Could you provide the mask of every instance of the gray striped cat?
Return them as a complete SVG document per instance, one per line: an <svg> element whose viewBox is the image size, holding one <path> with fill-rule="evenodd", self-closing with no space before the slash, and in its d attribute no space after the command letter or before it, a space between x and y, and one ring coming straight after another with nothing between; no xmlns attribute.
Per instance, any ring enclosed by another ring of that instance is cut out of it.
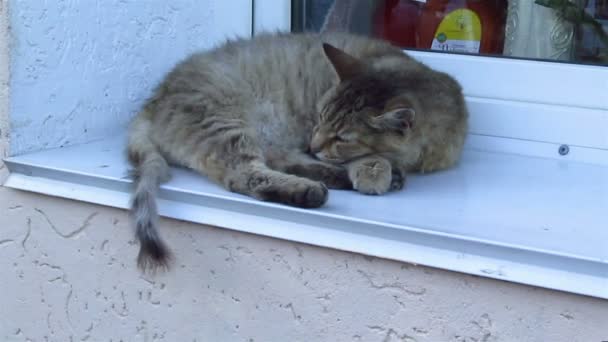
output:
<svg viewBox="0 0 608 342"><path fill-rule="evenodd" d="M135 177L132 211L140 244L138 266L145 271L168 266L170 253L157 232L158 216L155 201L158 185L169 178L170 164L183 166L199 172L229 190L263 200L306 208L321 207L328 199L328 188L353 189L365 194L379 194L402 188L408 171L426 172L447 168L456 163L462 150L467 128L467 112L460 85L448 75L430 69L384 41L346 34L330 33L326 34L266 34L247 40L230 41L213 50L192 55L171 71L132 122L128 145L128 157L134 167Z"/></svg>

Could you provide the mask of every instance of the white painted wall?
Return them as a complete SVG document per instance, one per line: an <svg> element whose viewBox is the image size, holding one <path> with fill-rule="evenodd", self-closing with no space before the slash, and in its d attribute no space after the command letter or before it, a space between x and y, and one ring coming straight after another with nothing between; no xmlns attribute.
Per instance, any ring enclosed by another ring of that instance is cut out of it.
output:
<svg viewBox="0 0 608 342"><path fill-rule="evenodd" d="M126 212L120 210L0 188L0 321L0 341L14 342L62 341L159 341L361 341L454 342L507 341L596 342L608 340L608 302L596 299L421 267L171 220L162 220L163 234L176 254L176 265L170 273L145 278L134 269L137 250ZM6 89L8 77L6 36L5 1L0 0L0 129L0 155L7 152L8 99ZM3 170L0 162L0 181Z"/></svg>
<svg viewBox="0 0 608 342"><path fill-rule="evenodd" d="M9 25L8 21L6 0L0 0L0 184L2 184L8 173L6 166L3 164L2 159L8 156L9 146L9 128L8 101L9 79L9 40L8 29Z"/></svg>
<svg viewBox="0 0 608 342"><path fill-rule="evenodd" d="M14 155L36 150L51 148L90 141L113 134L122 129L166 71L189 52L210 47L229 36L251 34L251 0L74 0L52 1L28 0L3 0L8 3L11 28L11 99L10 108L12 129L11 150Z"/></svg>

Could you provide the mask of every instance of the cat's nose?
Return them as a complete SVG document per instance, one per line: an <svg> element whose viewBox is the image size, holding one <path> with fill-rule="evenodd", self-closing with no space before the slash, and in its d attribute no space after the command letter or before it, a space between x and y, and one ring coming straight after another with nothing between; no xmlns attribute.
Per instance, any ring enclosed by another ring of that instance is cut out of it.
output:
<svg viewBox="0 0 608 342"><path fill-rule="evenodd" d="M322 147L322 143L320 143L320 139L317 138L316 135L314 135L311 140L310 144L309 145L309 153L313 155L314 155L321 151Z"/></svg>
<svg viewBox="0 0 608 342"><path fill-rule="evenodd" d="M321 150L321 147L318 145L313 144L311 143L309 147L309 153L313 155L314 155L318 154Z"/></svg>

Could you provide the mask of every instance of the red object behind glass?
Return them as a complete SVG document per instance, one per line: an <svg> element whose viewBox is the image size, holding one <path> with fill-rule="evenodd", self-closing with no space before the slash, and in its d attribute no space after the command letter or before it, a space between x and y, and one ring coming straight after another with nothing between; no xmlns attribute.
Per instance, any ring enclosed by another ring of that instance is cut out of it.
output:
<svg viewBox="0 0 608 342"><path fill-rule="evenodd" d="M374 16L374 35L385 39L400 47L409 48L416 48L416 27L418 23L418 19L421 9L420 2L407 0L386 0L381 2Z"/></svg>
<svg viewBox="0 0 608 342"><path fill-rule="evenodd" d="M424 2L409 0L383 0L379 6L374 16L374 34L402 47L430 49L438 27L444 18L451 12L458 9L468 9L474 12L479 18L481 22L481 39L479 52L486 54L502 54L504 41L504 32L507 10L507 0L428 0Z"/></svg>

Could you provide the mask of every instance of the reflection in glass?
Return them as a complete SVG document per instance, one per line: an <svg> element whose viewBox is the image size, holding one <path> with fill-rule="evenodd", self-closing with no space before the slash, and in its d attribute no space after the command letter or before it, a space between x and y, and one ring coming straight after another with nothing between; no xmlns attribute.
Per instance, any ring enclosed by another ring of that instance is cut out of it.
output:
<svg viewBox="0 0 608 342"><path fill-rule="evenodd" d="M608 0L313 0L303 1L294 1L294 27L307 31L347 31L381 37L403 48L426 49L447 52L494 55L608 65Z"/></svg>

